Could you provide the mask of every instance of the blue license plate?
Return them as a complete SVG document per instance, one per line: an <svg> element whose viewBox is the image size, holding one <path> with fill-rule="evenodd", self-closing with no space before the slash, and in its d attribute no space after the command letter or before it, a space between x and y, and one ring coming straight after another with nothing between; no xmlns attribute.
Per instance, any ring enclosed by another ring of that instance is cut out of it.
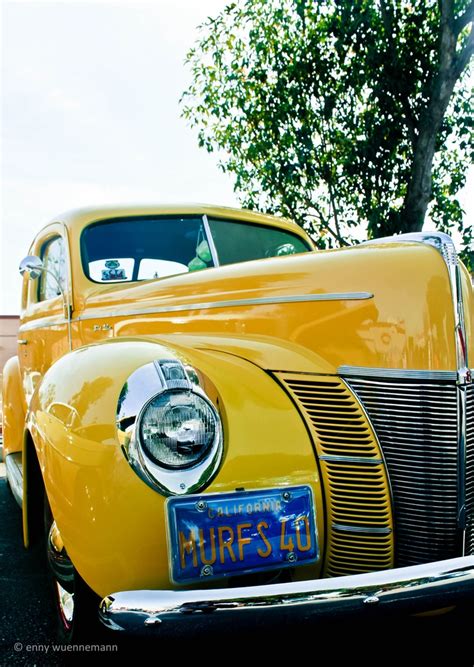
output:
<svg viewBox="0 0 474 667"><path fill-rule="evenodd" d="M279 489L248 491L169 498L167 502L172 580L176 583L185 583L273 569L291 567L316 561L318 557L318 548L313 499L310 486L298 486Z"/></svg>

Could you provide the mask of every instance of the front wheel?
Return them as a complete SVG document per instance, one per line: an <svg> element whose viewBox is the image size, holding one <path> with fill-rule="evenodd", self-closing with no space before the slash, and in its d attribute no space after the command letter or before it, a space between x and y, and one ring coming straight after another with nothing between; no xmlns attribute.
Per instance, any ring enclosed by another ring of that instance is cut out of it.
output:
<svg viewBox="0 0 474 667"><path fill-rule="evenodd" d="M98 619L98 613L99 599L83 581L78 573L74 571L73 591L64 589L57 580L53 580L53 589L56 604L58 628L58 638L65 643L73 643L95 639L101 632Z"/></svg>
<svg viewBox="0 0 474 667"><path fill-rule="evenodd" d="M99 598L87 585L76 570L69 558L52 515L48 500L45 493L44 512L44 525L46 546L51 586L54 598L57 617L58 636L59 640L65 643L73 643L92 639L97 637L102 632L98 616Z"/></svg>

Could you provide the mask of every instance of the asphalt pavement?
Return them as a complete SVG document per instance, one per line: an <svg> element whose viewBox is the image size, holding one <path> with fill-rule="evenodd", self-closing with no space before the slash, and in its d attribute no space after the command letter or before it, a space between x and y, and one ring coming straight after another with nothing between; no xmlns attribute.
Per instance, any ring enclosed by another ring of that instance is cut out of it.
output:
<svg viewBox="0 0 474 667"><path fill-rule="evenodd" d="M0 477L0 514L1 518L0 545L0 665L45 664L58 665L62 662L53 659L47 663L42 661L43 656L28 655L30 646L36 643L45 645L50 642L54 627L54 619L50 605L45 567L43 566L41 555L34 551L28 551L23 548L21 528L21 511L15 502L4 478Z"/></svg>
<svg viewBox="0 0 474 667"><path fill-rule="evenodd" d="M69 647L60 644L56 638L54 610L51 603L44 554L23 548L21 532L21 513L9 490L0 469L0 667L20 665L32 666L82 664L114 665L133 656L155 665L170 663L170 653L178 663L227 661L239 658L238 662L286 663L290 667L296 667L309 659L317 665L327 664L327 656L331 657L330 664L347 665L412 665L428 666L441 664L453 666L474 665L473 614L469 611L428 618L366 618L307 625L246 629L230 627L228 633L216 635L210 630L194 636L166 642L156 637L149 641L139 638L126 638L116 633L107 633L90 645L85 644Z"/></svg>

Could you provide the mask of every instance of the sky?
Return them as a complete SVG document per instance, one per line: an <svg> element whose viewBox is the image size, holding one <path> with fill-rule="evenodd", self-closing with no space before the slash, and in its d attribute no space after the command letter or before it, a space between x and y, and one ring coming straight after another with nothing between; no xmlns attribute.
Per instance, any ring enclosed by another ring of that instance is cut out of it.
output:
<svg viewBox="0 0 474 667"><path fill-rule="evenodd" d="M19 262L26 254L34 236L49 220L62 211L82 206L113 203L202 202L238 206L231 179L217 168L217 159L198 147L196 135L180 117L179 98L191 77L184 65L185 54L198 36L196 26L225 7L225 0L157 0L152 3L92 2L64 0L60 2L2 2L2 61L1 65L2 137L0 268L0 314L18 313L20 298Z"/></svg>
<svg viewBox="0 0 474 667"><path fill-rule="evenodd" d="M112 203L131 203L201 202L238 206L231 179L217 168L217 158L197 146L196 134L180 116L179 98L189 82L190 74L184 63L186 52L198 37L197 26L209 16L215 15L227 4L226 0L156 0L152 2L105 0L65 0L53 2L16 0L0 0L2 37L0 91L2 101L0 235L0 314L18 314L21 282L17 267L38 230L61 211L83 206ZM474 169L461 199L470 218L474 215Z"/></svg>

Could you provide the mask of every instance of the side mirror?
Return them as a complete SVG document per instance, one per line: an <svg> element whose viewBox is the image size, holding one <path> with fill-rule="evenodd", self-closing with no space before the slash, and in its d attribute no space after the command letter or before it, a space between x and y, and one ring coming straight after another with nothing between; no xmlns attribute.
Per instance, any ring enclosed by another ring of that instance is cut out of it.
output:
<svg viewBox="0 0 474 667"><path fill-rule="evenodd" d="M38 279L44 269L44 266L42 261L39 257L35 256L26 256L20 263L19 267L19 271L22 276L25 275L32 280Z"/></svg>

